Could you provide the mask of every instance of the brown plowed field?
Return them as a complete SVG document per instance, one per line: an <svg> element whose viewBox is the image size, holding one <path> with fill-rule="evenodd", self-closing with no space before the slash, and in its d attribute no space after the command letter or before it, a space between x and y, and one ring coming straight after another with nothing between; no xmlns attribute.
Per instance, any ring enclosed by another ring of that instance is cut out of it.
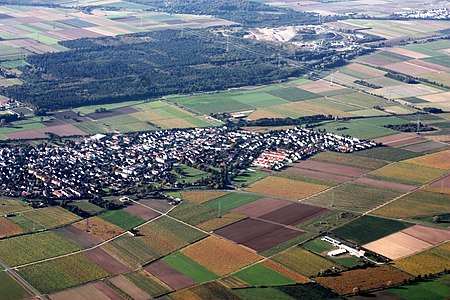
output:
<svg viewBox="0 0 450 300"><path fill-rule="evenodd" d="M402 232L395 233L367 244L363 245L363 247L369 250L377 253L394 260L404 257L428 248L432 247L433 245L429 243L416 238Z"/></svg>
<svg viewBox="0 0 450 300"><path fill-rule="evenodd" d="M439 187L443 186L445 188L450 188L450 175L449 175L445 177L444 178L437 181L432 184L431 185L431 186L435 186Z"/></svg>
<svg viewBox="0 0 450 300"><path fill-rule="evenodd" d="M252 202L231 210L231 212L245 215L253 217L258 217L281 208L292 204L291 202L284 200L275 199L275 198L266 197L256 201Z"/></svg>
<svg viewBox="0 0 450 300"><path fill-rule="evenodd" d="M159 216L160 216L160 214L146 207L139 204L133 204L131 205L126 207L124 210L130 213L147 221L155 218Z"/></svg>
<svg viewBox="0 0 450 300"><path fill-rule="evenodd" d="M444 146L443 144L438 142L432 141L427 141L427 142L416 144L410 145L406 147L403 147L403 149L415 152L420 152L429 151L431 150L443 148Z"/></svg>
<svg viewBox="0 0 450 300"><path fill-rule="evenodd" d="M62 137L69 136L80 136L87 135L87 133L76 127L70 124L65 124L63 125L53 126L40 129L42 132L47 133L45 132L50 132L57 135Z"/></svg>
<svg viewBox="0 0 450 300"><path fill-rule="evenodd" d="M426 139L419 137L411 137L409 138L408 138L392 142L385 144L392 147L400 147L404 146L418 143L426 141Z"/></svg>
<svg viewBox="0 0 450 300"><path fill-rule="evenodd" d="M154 275L170 287L175 290L182 289L196 284L196 282L192 280L168 265L161 260L159 260L144 267L145 270Z"/></svg>
<svg viewBox="0 0 450 300"><path fill-rule="evenodd" d="M139 203L141 203L158 211L165 213L170 210L173 206L164 200L158 199L142 199L144 200L139 200Z"/></svg>
<svg viewBox="0 0 450 300"><path fill-rule="evenodd" d="M151 299L151 296L138 287L133 283L125 277L122 275L118 276L107 280L117 287L133 298L135 300L144 300Z"/></svg>
<svg viewBox="0 0 450 300"><path fill-rule="evenodd" d="M294 226L307 221L308 220L323 214L330 210L323 208L305 204L297 203L292 204L281 208L277 210L261 216L259 218L270 221L286 225L292 225Z"/></svg>
<svg viewBox="0 0 450 300"><path fill-rule="evenodd" d="M211 191L186 191L181 193L184 200L191 201L189 202L201 203L199 204L230 194L226 192Z"/></svg>
<svg viewBox="0 0 450 300"><path fill-rule="evenodd" d="M353 179L353 178L342 175L333 174L317 171L307 169L303 169L296 167L292 167L294 168L290 168L286 169L287 174L288 173L311 177L320 179L329 180L335 182L342 183L347 182Z"/></svg>
<svg viewBox="0 0 450 300"><path fill-rule="evenodd" d="M444 229L434 228L420 225L416 225L401 231L404 233L433 245L436 245L446 241L450 240L450 230Z"/></svg>
<svg viewBox="0 0 450 300"><path fill-rule="evenodd" d="M361 176L373 170L368 169L352 167L329 163L310 160L306 160L306 161L294 164L296 167L309 169L328 173L341 174L346 176L357 177Z"/></svg>
<svg viewBox="0 0 450 300"><path fill-rule="evenodd" d="M390 143L405 139L408 139L414 137L415 135L404 133L397 133L399 134L395 134L381 137L377 138L374 139L375 142L382 143L387 145Z"/></svg>
<svg viewBox="0 0 450 300"><path fill-rule="evenodd" d="M92 284L94 287L108 297L109 299L114 300L119 300L124 299L119 295L111 288L102 281L100 281ZM69 297L68 299L70 299Z"/></svg>
<svg viewBox="0 0 450 300"><path fill-rule="evenodd" d="M306 277L291 270L278 263L268 259L268 260L263 261L261 264L295 281L299 283L306 283L311 281Z"/></svg>
<svg viewBox="0 0 450 300"><path fill-rule="evenodd" d="M372 185L372 186L389 188L404 191L411 191L417 188L416 186L398 183L386 181L379 180L363 177L355 180L354 182L364 184Z"/></svg>
<svg viewBox="0 0 450 300"><path fill-rule="evenodd" d="M85 255L91 259L109 273L115 275L122 273L130 272L132 270L126 266L112 256L101 248L97 248L84 252Z"/></svg>
<svg viewBox="0 0 450 300"><path fill-rule="evenodd" d="M80 245L81 247L86 248L92 247L101 243L102 241L101 239L95 236L91 235L84 230L78 228L74 226L71 225L66 227L60 228L53 230L55 233L67 239Z"/></svg>
<svg viewBox="0 0 450 300"><path fill-rule="evenodd" d="M228 239L246 246L253 249L258 252L264 251L305 233L301 231L283 227L283 226L249 218L227 226L215 231L215 233Z"/></svg>
<svg viewBox="0 0 450 300"><path fill-rule="evenodd" d="M121 228L102 219L98 217L94 217L83 220L72 225L82 230L86 230L87 226L90 234L103 240L107 240L124 232L125 231Z"/></svg>
<svg viewBox="0 0 450 300"><path fill-rule="evenodd" d="M23 233L23 231L19 226L14 223L10 221L6 218L4 217L0 217L0 238L2 238L4 237L18 234Z"/></svg>
<svg viewBox="0 0 450 300"><path fill-rule="evenodd" d="M314 280L325 286L330 288L339 294L344 295L353 293L353 289L356 287L363 291L364 291L386 287L393 285L401 284L405 278L406 280L414 278L412 276L391 267L385 265L380 267L354 270L343 272L338 276L326 277L319 277Z"/></svg>
<svg viewBox="0 0 450 300"><path fill-rule="evenodd" d="M66 299L75 300L96 299L101 300L120 300L125 299L120 296L112 289L103 282L98 282L93 284L89 284L55 293L48 297L52 300L68 300Z"/></svg>

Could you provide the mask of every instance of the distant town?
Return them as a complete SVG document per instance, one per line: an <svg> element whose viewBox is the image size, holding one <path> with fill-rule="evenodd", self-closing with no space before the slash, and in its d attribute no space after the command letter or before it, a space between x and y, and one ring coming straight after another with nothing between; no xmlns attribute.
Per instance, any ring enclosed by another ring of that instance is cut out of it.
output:
<svg viewBox="0 0 450 300"><path fill-rule="evenodd" d="M170 187L177 187L178 181L172 171L175 165L182 164L206 170L213 175L205 185L221 189L228 185L229 175L238 170L244 170L252 165L275 170L282 168L286 163L290 163L309 157L320 151L351 152L375 147L377 143L325 132L298 128L262 133L240 130L232 130L226 127L181 130L166 130L130 135L116 135L108 136L99 134L81 141L66 141L63 146L44 144L36 146L25 145L21 146L5 145L0 149L0 181L2 194L8 196L35 198L69 199L90 198L100 195L125 195L138 184L163 184Z"/></svg>

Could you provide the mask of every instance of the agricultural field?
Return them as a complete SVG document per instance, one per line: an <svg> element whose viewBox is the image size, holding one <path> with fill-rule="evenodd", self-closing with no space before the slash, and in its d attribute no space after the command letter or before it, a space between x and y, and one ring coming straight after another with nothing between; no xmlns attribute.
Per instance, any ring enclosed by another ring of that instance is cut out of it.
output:
<svg viewBox="0 0 450 300"><path fill-rule="evenodd" d="M262 286L272 286L294 284L295 281L267 267L262 264L257 264L244 269L239 271L233 274L232 276L236 277L248 283L253 286L257 287Z"/></svg>
<svg viewBox="0 0 450 300"><path fill-rule="evenodd" d="M98 206L89 202L86 200L78 200L80 201L75 201L69 204L69 206L73 206L76 207L92 216L100 213L104 211L105 209Z"/></svg>
<svg viewBox="0 0 450 300"><path fill-rule="evenodd" d="M24 202L20 200L11 198L4 197L0 197L0 214L5 214L13 212L18 212L28 210L33 209Z"/></svg>
<svg viewBox="0 0 450 300"><path fill-rule="evenodd" d="M186 276L195 281L199 283L210 281L216 279L218 276L203 266L194 261L180 252L176 252L169 255L163 258L162 261Z"/></svg>
<svg viewBox="0 0 450 300"><path fill-rule="evenodd" d="M404 222L388 219L375 217L366 215L333 230L332 229L332 233L338 237L360 245L365 244L401 230L408 228L413 225Z"/></svg>
<svg viewBox="0 0 450 300"><path fill-rule="evenodd" d="M101 218L106 221L118 226L125 230L128 230L133 228L145 222L146 221L142 219L125 211L126 210L116 210L114 211L109 211L99 215L99 218Z"/></svg>
<svg viewBox="0 0 450 300"><path fill-rule="evenodd" d="M74 222L80 219L79 217L60 207L54 206L56 207L49 207L30 210L19 213L15 216L7 218L19 226L25 231L35 231L43 229L47 229L57 227L65 224Z"/></svg>
<svg viewBox="0 0 450 300"><path fill-rule="evenodd" d="M82 254L76 254L41 263L28 266L19 269L19 274L23 277L42 293L49 293L85 283L106 277L110 274L101 268L91 260Z"/></svg>
<svg viewBox="0 0 450 300"><path fill-rule="evenodd" d="M182 199L187 201L201 204L208 201L224 196L229 194L227 192L207 191L185 191L181 193L181 195Z"/></svg>
<svg viewBox="0 0 450 300"><path fill-rule="evenodd" d="M127 279L133 283L139 288L152 297L157 297L162 295L168 292L172 291L172 289L159 280L157 278L142 270L141 271L137 271L124 275Z"/></svg>
<svg viewBox="0 0 450 300"><path fill-rule="evenodd" d="M254 263L262 258L258 255L234 244L219 238L211 236L181 250L181 253L220 276L228 274L253 263Z"/></svg>
<svg viewBox="0 0 450 300"><path fill-rule="evenodd" d="M404 280L409 280L413 278L412 276L394 268L393 268L386 265L379 267L355 270L342 272L338 276L322 277L314 278L317 282L331 289L337 293L343 295L355 293L355 288L359 291L364 291L402 284Z"/></svg>
<svg viewBox="0 0 450 300"><path fill-rule="evenodd" d="M192 225L197 225L213 219L218 216L218 210L214 210L204 205L193 203L187 202L183 202L178 205L175 209L170 212L169 215L180 220Z"/></svg>
<svg viewBox="0 0 450 300"><path fill-rule="evenodd" d="M86 284L78 287L65 290L49 295L50 299L53 300L78 299L83 299L88 295L93 298L98 299L120 299L119 294L110 287L103 281L96 281L98 282Z"/></svg>
<svg viewBox="0 0 450 300"><path fill-rule="evenodd" d="M6 272L0 272L0 299L3 300L17 300L26 298L30 296L32 296L17 282Z"/></svg>
<svg viewBox="0 0 450 300"><path fill-rule="evenodd" d="M236 296L230 291L225 288L221 285L215 282L210 282L205 284L197 286L187 289L171 294L171 298L175 300L192 299L217 299L236 300L241 299Z"/></svg>
<svg viewBox="0 0 450 300"><path fill-rule="evenodd" d="M391 180L400 183L415 185L421 184L425 184L446 174L447 170L416 165L404 162L397 162L399 163L392 164L374 171L368 174L368 177L376 179L387 180Z"/></svg>
<svg viewBox="0 0 450 300"><path fill-rule="evenodd" d="M22 228L16 224L4 217L0 217L0 227L1 229L0 234L0 238L2 238L6 237L20 234L24 232Z"/></svg>
<svg viewBox="0 0 450 300"><path fill-rule="evenodd" d="M314 277L319 276L319 273L327 269L335 267L339 268L339 265L299 247L295 247L273 257L274 260L279 263L282 264L296 272L308 277Z"/></svg>
<svg viewBox="0 0 450 300"><path fill-rule="evenodd" d="M411 274L416 275L423 275L431 273L436 274L441 272L445 269L448 269L448 263L450 256L450 241L435 247L411 256L398 260L394 264L394 266Z"/></svg>
<svg viewBox="0 0 450 300"><path fill-rule="evenodd" d="M328 188L328 187L320 185L301 182L283 178L277 177L268 177L250 186L246 190L250 192L261 194L269 196L273 196L293 200L299 200L317 193L322 191Z"/></svg>
<svg viewBox="0 0 450 300"><path fill-rule="evenodd" d="M242 193L231 193L204 203L204 205L213 210L217 212L219 210L219 206L222 213L226 213L232 210L242 206L253 202L258 200L262 198L262 196Z"/></svg>
<svg viewBox="0 0 450 300"><path fill-rule="evenodd" d="M427 280L416 284L403 286L399 288L388 289L388 291L393 294L404 299L417 300L428 298L439 300L446 300L450 292L450 275L446 274L440 277Z"/></svg>
<svg viewBox="0 0 450 300"><path fill-rule="evenodd" d="M108 222L102 218L96 217L92 217L78 222L73 224L76 228L83 230L88 231L89 234L102 240L108 240L124 232L125 230L118 226Z"/></svg>
<svg viewBox="0 0 450 300"><path fill-rule="evenodd" d="M11 266L15 266L37 261L69 253L80 249L79 246L51 232L43 232L30 235L19 236L0 241L0 258L7 264Z"/></svg>

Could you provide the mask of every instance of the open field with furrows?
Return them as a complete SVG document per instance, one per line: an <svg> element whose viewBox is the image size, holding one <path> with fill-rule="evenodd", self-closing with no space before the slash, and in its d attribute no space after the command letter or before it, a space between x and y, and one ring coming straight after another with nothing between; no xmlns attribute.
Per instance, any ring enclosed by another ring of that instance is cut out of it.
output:
<svg viewBox="0 0 450 300"><path fill-rule="evenodd" d="M169 218L164 217L156 220L146 225L139 228L139 235L134 237L127 235L119 238L104 246L104 248L129 266L136 267L150 261L174 251L204 236L203 233Z"/></svg>
<svg viewBox="0 0 450 300"><path fill-rule="evenodd" d="M277 255L272 259L281 264L282 264L296 272L308 277L313 277L318 276L321 271L335 267L339 267L338 265L324 258L299 247L296 247Z"/></svg>
<svg viewBox="0 0 450 300"><path fill-rule="evenodd" d="M85 219L79 222L73 224L76 228L87 231L90 234L102 240L108 240L124 232L125 230L116 225L112 224L101 218L97 217L90 217L92 218Z"/></svg>
<svg viewBox="0 0 450 300"><path fill-rule="evenodd" d="M444 269L448 269L448 262L450 258L450 242L446 243L438 246L414 255L398 260L394 264L394 266L407 272L414 275L422 275L431 273L434 274L442 272Z"/></svg>
<svg viewBox="0 0 450 300"><path fill-rule="evenodd" d="M232 243L213 236L200 241L181 250L182 253L194 261L202 265L217 275L222 276L238 270L261 259L260 256Z"/></svg>
<svg viewBox="0 0 450 300"><path fill-rule="evenodd" d="M410 224L394 220L387 219L374 217L370 216L363 216L355 220L333 230L332 233L338 237L352 242L361 245L378 239L406 228L412 225Z"/></svg>
<svg viewBox="0 0 450 300"><path fill-rule="evenodd" d="M210 282L202 285L196 286L188 289L182 290L170 295L171 298L175 300L193 299L197 300L204 299L217 299L236 300L241 299L235 295L229 290L228 290L220 284L216 282Z"/></svg>
<svg viewBox="0 0 450 300"><path fill-rule="evenodd" d="M157 297L173 290L155 277L147 272L140 270L142 271L137 271L123 275L133 283L139 288L148 294L152 297Z"/></svg>
<svg viewBox="0 0 450 300"><path fill-rule="evenodd" d="M278 177L268 177L254 184L245 190L252 192L266 195L273 196L295 200L301 199L307 197L324 190L328 188L328 187L320 185L301 182L282 178Z"/></svg>
<svg viewBox="0 0 450 300"><path fill-rule="evenodd" d="M77 216L60 207L49 207L45 208L35 209L19 213L15 216L8 218L13 222L21 227L25 231L33 231L41 229L46 229L56 227L79 220L80 218Z"/></svg>
<svg viewBox="0 0 450 300"><path fill-rule="evenodd" d="M0 272L0 299L2 300L19 299L23 299L28 297L31 296L23 287L10 276L9 276L7 272Z"/></svg>
<svg viewBox="0 0 450 300"><path fill-rule="evenodd" d="M1 229L0 234L0 238L20 234L24 232L23 229L16 224L4 217L0 217L0 227Z"/></svg>
<svg viewBox="0 0 450 300"><path fill-rule="evenodd" d="M79 246L51 232L43 232L30 235L19 236L0 241L0 258L7 264L11 266L15 266L53 257L69 253L80 249Z"/></svg>
<svg viewBox="0 0 450 300"><path fill-rule="evenodd" d="M211 200L217 198L224 196L228 194L227 192L206 191L185 191L180 193L183 199L189 201L189 202L200 203L200 204Z"/></svg>
<svg viewBox="0 0 450 300"><path fill-rule="evenodd" d="M408 218L412 218L424 216L432 216L444 213L450 213L450 209L448 203L448 199L449 195L445 193L440 193L440 187L436 187L435 193L428 191L428 187L426 187L407 195L372 212L372 214L377 215L394 218L399 218L403 219Z"/></svg>
<svg viewBox="0 0 450 300"><path fill-rule="evenodd" d="M348 183L311 197L304 201L308 203L333 208L346 209L359 212L365 212L391 200L403 194L405 191L395 190L390 188L378 187L371 185L356 183Z"/></svg>
<svg viewBox="0 0 450 300"><path fill-rule="evenodd" d="M49 293L103 278L110 275L91 260L82 254L77 254L25 267L19 269L19 274L42 293Z"/></svg>
<svg viewBox="0 0 450 300"><path fill-rule="evenodd" d="M394 268L393 268L386 265L379 267L348 271L340 273L338 276L322 277L314 279L320 284L325 286L342 295L355 293L357 290L364 291L402 284L404 279L408 280L413 278L412 276Z"/></svg>

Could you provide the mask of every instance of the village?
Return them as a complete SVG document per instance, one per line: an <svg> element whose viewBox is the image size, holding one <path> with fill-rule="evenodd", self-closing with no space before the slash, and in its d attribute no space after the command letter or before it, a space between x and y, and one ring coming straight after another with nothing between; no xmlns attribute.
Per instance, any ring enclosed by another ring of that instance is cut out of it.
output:
<svg viewBox="0 0 450 300"><path fill-rule="evenodd" d="M71 199L89 198L111 194L116 195L125 195L134 187L140 184L161 184L177 187L177 178L171 172L176 165L185 164L197 168L202 166L219 174L232 173L233 169L243 170L252 165L275 170L282 168L285 163L294 162L311 156L320 151L352 152L374 147L376 143L314 130L298 128L262 133L218 127L219 128L201 128L185 130L164 130L131 135L98 135L79 141L67 141L61 146L44 144L36 146L24 145L4 145L0 150L1 193L6 196L36 198ZM227 176L222 176L220 180L228 180Z"/></svg>

